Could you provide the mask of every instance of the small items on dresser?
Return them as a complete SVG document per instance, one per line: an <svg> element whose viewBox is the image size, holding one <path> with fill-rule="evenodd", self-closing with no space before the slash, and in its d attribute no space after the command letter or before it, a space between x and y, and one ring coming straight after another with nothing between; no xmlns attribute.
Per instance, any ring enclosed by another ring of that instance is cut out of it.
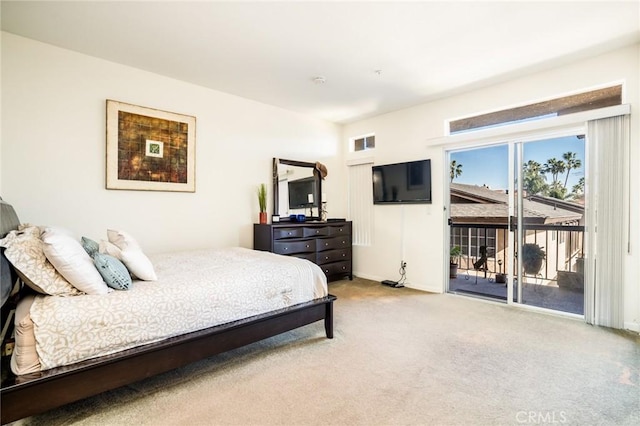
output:
<svg viewBox="0 0 640 426"><path fill-rule="evenodd" d="M259 213L259 223L263 224L267 223L266 203L267 191L265 183L261 183L258 187L257 193L259 205L260 212Z"/></svg>
<svg viewBox="0 0 640 426"><path fill-rule="evenodd" d="M302 214L293 214L289 216L290 221L293 222L305 222L306 220L306 215Z"/></svg>

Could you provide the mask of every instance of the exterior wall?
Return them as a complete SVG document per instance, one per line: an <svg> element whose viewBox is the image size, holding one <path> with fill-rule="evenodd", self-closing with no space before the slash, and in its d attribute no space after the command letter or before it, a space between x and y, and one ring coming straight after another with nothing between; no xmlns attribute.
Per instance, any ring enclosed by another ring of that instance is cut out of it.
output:
<svg viewBox="0 0 640 426"><path fill-rule="evenodd" d="M433 204L418 206L374 206L374 243L369 247L354 246L354 274L378 280L393 278L397 275L398 263L402 260L407 261L407 281L409 286L433 292L443 292L448 254L445 238L444 188L450 171L445 161L445 147L433 145L432 140L440 142L445 133L446 120L497 110L578 92L616 82L623 83L623 103L631 104L632 117L630 162L633 168L640 165L640 120L635 116L640 108L640 45L635 45L557 68L539 72L504 83L461 94L346 125L343 130L343 147L347 160L356 155L348 152L348 139L355 136L374 133L376 137L376 148L366 154L373 157L375 164L381 164L430 158L432 162ZM640 332L640 285L637 278L640 274L640 174L632 172L630 178L631 251L625 258L626 271L625 294L625 327ZM627 216L621 211L621 221Z"/></svg>
<svg viewBox="0 0 640 426"><path fill-rule="evenodd" d="M320 161L328 166L329 175L322 185L333 217L344 217L344 206L339 195L344 178L341 174L340 127L334 124L309 118L299 114L66 50L7 33L2 33L2 133L1 196L14 205L22 221L68 228L78 236L84 235L97 240L106 238L106 228L121 228L133 234L146 251L155 252L205 247L252 246L252 223L258 221L257 185L268 182L268 213L272 211L272 157L305 161ZM196 193L183 193L105 190L105 104L107 99L196 116Z"/></svg>

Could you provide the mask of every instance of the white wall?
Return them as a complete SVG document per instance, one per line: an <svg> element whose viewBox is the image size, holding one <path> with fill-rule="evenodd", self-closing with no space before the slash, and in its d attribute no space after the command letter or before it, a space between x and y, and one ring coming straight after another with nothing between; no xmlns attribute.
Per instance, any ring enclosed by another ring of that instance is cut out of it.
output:
<svg viewBox="0 0 640 426"><path fill-rule="evenodd" d="M342 127L248 100L47 45L7 33L1 33L1 73L2 91L1 118L0 195L15 206L23 221L67 227L78 235L104 239L106 227L118 227L130 231L148 252L212 246L252 246L252 223L257 221L258 206L255 192L258 182L271 182L271 157L310 161L322 161L330 172L322 187L328 196L330 217L345 217L347 138L375 132L376 137L375 162L379 164L423 158L432 158L433 205L375 206L374 246L355 248L355 274L375 279L397 279L400 259L407 262L408 281L414 287L437 292L444 290L444 239L443 189L446 172L442 148L431 146L429 140L444 135L444 120L562 95L614 81L625 82L625 102L633 105L631 162L640 167L639 121L635 114L640 106L640 46L629 47L601 56L505 83L350 124ZM197 116L196 193L176 193L105 190L105 102L106 98ZM639 174L631 173L632 253L626 258L625 319L628 328L640 330L640 226Z"/></svg>
<svg viewBox="0 0 640 426"><path fill-rule="evenodd" d="M380 164L426 158L432 158L433 204L424 206L374 206L375 225L374 244L369 247L355 247L354 274L375 279L397 279L400 259L407 261L407 279L411 287L437 292L443 291L445 279L443 189L448 172L444 159L444 148L433 145L432 140L444 136L445 120L538 101L604 85L611 82L624 82L623 102L632 104L631 161L636 169L640 164L640 132L637 112L640 107L640 46L636 45L558 68L540 72L508 82L350 124L343 127L343 149L347 160L354 155L347 152L348 138L369 133L376 133L376 147L374 151L366 154L375 156L375 164ZM631 169L631 253L626 258L625 309L625 327L640 331L640 187L639 174Z"/></svg>
<svg viewBox="0 0 640 426"><path fill-rule="evenodd" d="M121 228L133 234L147 252L160 252L175 249L241 245L252 248L252 224L258 220L257 184L268 182L269 198L268 212L272 212L271 189L272 156L303 161L322 161L330 172L322 187L329 197L332 215L344 217L344 203L339 195L343 181L339 126L310 118L288 111L59 48L7 33L2 33L2 149L0 177L2 197L14 205L22 221L66 227L76 234L98 239L105 238L107 227ZM196 193L105 190L105 99L109 99L196 116Z"/></svg>

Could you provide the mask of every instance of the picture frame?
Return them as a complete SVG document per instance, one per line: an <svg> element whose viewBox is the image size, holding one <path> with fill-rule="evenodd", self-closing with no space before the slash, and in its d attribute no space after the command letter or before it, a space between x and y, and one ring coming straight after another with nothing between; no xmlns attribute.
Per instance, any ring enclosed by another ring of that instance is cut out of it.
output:
<svg viewBox="0 0 640 426"><path fill-rule="evenodd" d="M156 191L195 192L195 131L196 117L126 103L107 99L106 104L106 189Z"/></svg>

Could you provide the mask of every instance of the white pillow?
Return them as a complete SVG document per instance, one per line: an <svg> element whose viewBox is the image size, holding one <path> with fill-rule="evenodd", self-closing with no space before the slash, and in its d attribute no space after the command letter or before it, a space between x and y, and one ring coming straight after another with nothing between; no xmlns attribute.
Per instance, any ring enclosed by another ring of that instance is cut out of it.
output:
<svg viewBox="0 0 640 426"><path fill-rule="evenodd" d="M107 294L109 289L104 281L95 267L93 262L80 243L72 237L65 231L54 228L47 228L42 235L42 240L44 244L43 250L46 257L61 275L80 291L89 294Z"/></svg>
<svg viewBox="0 0 640 426"><path fill-rule="evenodd" d="M146 281L156 281L157 277L152 264L148 257L142 251L140 247L134 238L124 231L112 230L107 230L108 241L120 249L120 253L115 253L112 247L107 253L117 258L123 262L131 274L138 279Z"/></svg>
<svg viewBox="0 0 640 426"><path fill-rule="evenodd" d="M6 247L4 254L11 263L24 283L39 293L60 296L73 296L83 294L65 279L46 258L44 252L44 244L41 238L41 231L37 226L21 225L18 231L11 231L4 239L0 240L0 246Z"/></svg>
<svg viewBox="0 0 640 426"><path fill-rule="evenodd" d="M99 253L106 254L114 257L121 261L122 261L122 251L115 245L109 241L101 240L99 244Z"/></svg>

